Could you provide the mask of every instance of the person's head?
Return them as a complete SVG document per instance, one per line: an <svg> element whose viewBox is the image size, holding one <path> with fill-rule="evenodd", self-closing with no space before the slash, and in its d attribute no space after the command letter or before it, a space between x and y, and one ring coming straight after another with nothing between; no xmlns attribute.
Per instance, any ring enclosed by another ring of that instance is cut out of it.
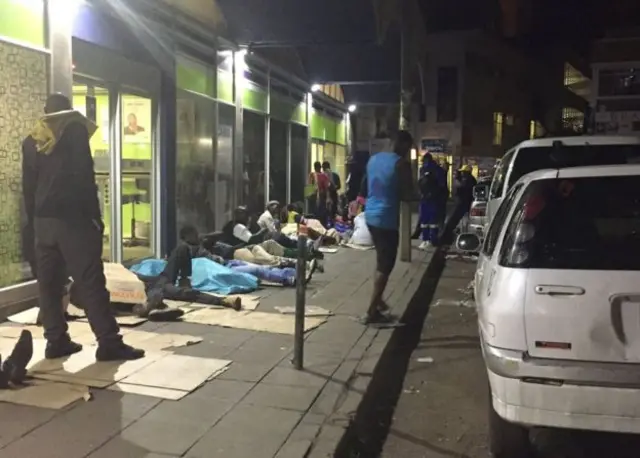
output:
<svg viewBox="0 0 640 458"><path fill-rule="evenodd" d="M468 165L464 165L460 170L461 173L465 174L471 174L472 172L472 168L471 166L467 164Z"/></svg>
<svg viewBox="0 0 640 458"><path fill-rule="evenodd" d="M322 164L322 169L326 172L330 171L331 169L330 163L328 161L324 161Z"/></svg>
<svg viewBox="0 0 640 458"><path fill-rule="evenodd" d="M135 114L131 113L127 116L127 121L130 126L136 126L137 124L137 118Z"/></svg>
<svg viewBox="0 0 640 458"><path fill-rule="evenodd" d="M266 209L274 216L278 214L280 208L280 204L277 200L273 200L267 203Z"/></svg>
<svg viewBox="0 0 640 458"><path fill-rule="evenodd" d="M52 94L47 98L44 109L45 114L49 114L58 113L58 112L72 110L72 105L70 99L66 96L57 92L56 94Z"/></svg>
<svg viewBox="0 0 640 458"><path fill-rule="evenodd" d="M318 172L322 172L322 166L321 162L317 161L315 162L314 163L314 171L320 173Z"/></svg>
<svg viewBox="0 0 640 458"><path fill-rule="evenodd" d="M409 154L413 145L413 139L411 135L408 131L404 130L400 130L397 134L395 139L394 146L394 152L402 158L406 158Z"/></svg>
<svg viewBox="0 0 640 458"><path fill-rule="evenodd" d="M186 225L181 228L179 235L181 240L185 242L190 244L195 245L199 243L199 232L194 226L190 225Z"/></svg>
<svg viewBox="0 0 640 458"><path fill-rule="evenodd" d="M246 206L238 206L234 211L234 221L239 224L247 224L249 220L249 213Z"/></svg>
<svg viewBox="0 0 640 458"><path fill-rule="evenodd" d="M428 165L426 164L430 164L434 162L433 156L429 153L425 153L423 157L423 164Z"/></svg>

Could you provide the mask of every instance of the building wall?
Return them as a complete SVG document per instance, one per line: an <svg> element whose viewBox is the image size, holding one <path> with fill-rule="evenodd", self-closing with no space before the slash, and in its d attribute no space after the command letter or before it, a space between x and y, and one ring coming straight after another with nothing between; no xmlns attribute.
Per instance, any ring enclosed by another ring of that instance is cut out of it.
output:
<svg viewBox="0 0 640 458"><path fill-rule="evenodd" d="M614 31L608 38L596 43L594 47L592 70L593 74L592 95L590 103L593 114L590 127L595 133L612 135L621 134L627 134L640 135L640 29L631 31Z"/></svg>

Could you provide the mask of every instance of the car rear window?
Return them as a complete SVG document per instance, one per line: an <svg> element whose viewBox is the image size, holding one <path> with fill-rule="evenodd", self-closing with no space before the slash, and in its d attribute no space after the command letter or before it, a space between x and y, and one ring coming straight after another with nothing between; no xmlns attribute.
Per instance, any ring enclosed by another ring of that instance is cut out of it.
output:
<svg viewBox="0 0 640 458"><path fill-rule="evenodd" d="M533 182L525 192L513 217L510 228L528 212L536 232L529 245L529 268L592 270L640 270L640 175L635 176L552 179Z"/></svg>
<svg viewBox="0 0 640 458"><path fill-rule="evenodd" d="M521 148L517 153L509 180L509 188L519 180L522 176L535 171L546 169L584 166L613 165L633 163L640 163L640 145L564 145L557 147L539 147Z"/></svg>

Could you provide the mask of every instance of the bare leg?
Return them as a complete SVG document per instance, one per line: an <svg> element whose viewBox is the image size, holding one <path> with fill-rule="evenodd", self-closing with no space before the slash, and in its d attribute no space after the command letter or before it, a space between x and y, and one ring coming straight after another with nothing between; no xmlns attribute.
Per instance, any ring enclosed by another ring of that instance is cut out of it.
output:
<svg viewBox="0 0 640 458"><path fill-rule="evenodd" d="M389 276L376 271L374 275L373 290L370 305L367 313L368 317L372 317L376 316L379 312L379 307L383 302L382 297L386 288L388 282Z"/></svg>

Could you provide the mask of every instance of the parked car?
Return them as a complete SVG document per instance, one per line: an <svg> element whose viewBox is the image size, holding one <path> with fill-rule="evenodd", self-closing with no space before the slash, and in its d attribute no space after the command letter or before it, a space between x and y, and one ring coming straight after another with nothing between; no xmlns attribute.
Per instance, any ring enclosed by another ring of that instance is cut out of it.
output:
<svg viewBox="0 0 640 458"><path fill-rule="evenodd" d="M478 180L478 184L474 187L473 194L474 200L472 203L469 213L467 231L475 233L482 236L486 223L486 213L489 190L492 178L489 177Z"/></svg>
<svg viewBox="0 0 640 458"><path fill-rule="evenodd" d="M640 137L632 136L578 136L574 137L543 138L525 141L517 145L506 153L499 163L492 181L487 208L487 222L490 222L510 188L523 176L531 172L544 169L583 166L607 165L631 163L640 163Z"/></svg>
<svg viewBox="0 0 640 458"><path fill-rule="evenodd" d="M458 237L457 247L466 251L479 251L474 291L477 305L481 345L488 374L492 401L489 410L490 447L495 458L522 458L530 456L529 428L537 426L640 434L640 193L640 164L567 168L539 171L524 176L511 188L490 224L482 246L477 234L463 234Z"/></svg>

